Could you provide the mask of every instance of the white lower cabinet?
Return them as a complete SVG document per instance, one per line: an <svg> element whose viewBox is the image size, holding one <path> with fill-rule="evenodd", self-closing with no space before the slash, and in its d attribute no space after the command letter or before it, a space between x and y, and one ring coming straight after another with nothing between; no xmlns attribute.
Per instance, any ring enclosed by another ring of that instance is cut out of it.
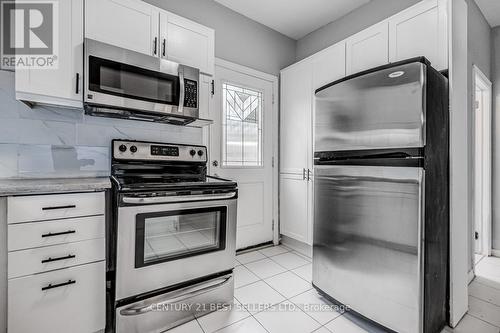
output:
<svg viewBox="0 0 500 333"><path fill-rule="evenodd" d="M56 194L7 197L7 278L7 332L12 333L48 332L55 333L77 332L92 333L105 329L106 307L106 296L105 203L104 192Z"/></svg>
<svg viewBox="0 0 500 333"><path fill-rule="evenodd" d="M95 193L60 194L27 196L10 197L7 202L8 208L7 220L9 224L42 220L46 220L95 215L103 215L105 209L104 192L99 192Z"/></svg>
<svg viewBox="0 0 500 333"><path fill-rule="evenodd" d="M8 280L8 333L44 332L59 333L89 333L99 331L105 327L105 261L20 278Z"/></svg>
<svg viewBox="0 0 500 333"><path fill-rule="evenodd" d="M8 277L13 278L65 268L93 262L101 261L105 260L105 238L89 240L45 247L11 252L8 255Z"/></svg>
<svg viewBox="0 0 500 333"><path fill-rule="evenodd" d="M313 182L302 175L292 174L280 174L280 234L281 234L312 246L312 230L313 226L312 219L312 208Z"/></svg>
<svg viewBox="0 0 500 333"><path fill-rule="evenodd" d="M36 222L13 224L8 225L8 251L15 251L19 250L77 242L90 239L105 238L105 224L104 215L76 218L61 219L50 221Z"/></svg>

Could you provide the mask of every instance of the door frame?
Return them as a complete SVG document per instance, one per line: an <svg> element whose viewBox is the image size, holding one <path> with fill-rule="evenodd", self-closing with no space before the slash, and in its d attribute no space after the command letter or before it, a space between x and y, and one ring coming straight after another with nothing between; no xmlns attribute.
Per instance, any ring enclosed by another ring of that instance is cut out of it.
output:
<svg viewBox="0 0 500 333"><path fill-rule="evenodd" d="M215 57L215 67L221 67L260 79L271 82L273 91L271 98L272 98L272 122L271 126L273 130L272 137L273 150L272 165L272 216L273 242L274 246L279 244L278 209L278 202L279 174L278 161L277 157L279 153L278 149L279 137L279 109L278 76L270 74L245 66ZM214 80L216 77L218 71L214 70Z"/></svg>
<svg viewBox="0 0 500 333"><path fill-rule="evenodd" d="M476 141L481 135L482 147L482 154L478 155L476 150L474 149L474 178L479 173L481 180L481 184L474 183L474 204L473 209L474 215L474 227L478 218L482 220L480 234L481 232L481 255L490 256L492 251L491 238L492 227L491 204L492 190L491 185L492 175L491 177L492 147L492 131L491 127L492 111L492 83L484 73L474 64L472 67L472 99L474 135L474 148L476 148ZM481 90L486 93L485 99L486 103L483 103L482 115L480 124L481 133L476 132L477 125L476 122L476 110L475 106L476 96L476 86L480 86ZM475 248L475 238L472 248L472 258L474 258ZM481 206L480 210L476 209ZM480 196L476 195L480 193Z"/></svg>

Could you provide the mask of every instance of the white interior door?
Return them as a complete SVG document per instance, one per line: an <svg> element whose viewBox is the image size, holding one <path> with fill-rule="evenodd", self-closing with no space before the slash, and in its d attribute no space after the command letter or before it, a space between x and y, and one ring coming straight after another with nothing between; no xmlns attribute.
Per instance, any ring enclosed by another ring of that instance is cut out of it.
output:
<svg viewBox="0 0 500 333"><path fill-rule="evenodd" d="M232 66L225 66L218 64L215 69L215 94L213 100L213 115L214 123L211 127L210 144L210 174L216 176L237 181L239 192L237 219L237 250L273 240L273 214L274 190L273 167L274 137L275 132L273 96L274 82L257 76Z"/></svg>
<svg viewBox="0 0 500 333"><path fill-rule="evenodd" d="M475 253L481 255L491 255L491 148L491 123L492 85L488 78L484 75L478 67L473 66L473 87L474 97L473 101L474 119L474 192L474 214L473 237L475 240L473 249Z"/></svg>

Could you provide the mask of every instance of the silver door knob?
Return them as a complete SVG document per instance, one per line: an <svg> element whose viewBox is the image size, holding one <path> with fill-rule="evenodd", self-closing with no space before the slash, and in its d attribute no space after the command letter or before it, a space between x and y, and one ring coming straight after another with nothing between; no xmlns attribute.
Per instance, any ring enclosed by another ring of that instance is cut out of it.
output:
<svg viewBox="0 0 500 333"><path fill-rule="evenodd" d="M218 167L219 164L217 160L215 160L212 162L212 166L217 167Z"/></svg>

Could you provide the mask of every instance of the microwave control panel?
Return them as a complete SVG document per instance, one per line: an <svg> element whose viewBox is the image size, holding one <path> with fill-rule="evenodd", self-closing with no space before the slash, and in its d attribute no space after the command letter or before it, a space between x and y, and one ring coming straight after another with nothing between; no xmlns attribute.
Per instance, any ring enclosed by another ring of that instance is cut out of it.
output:
<svg viewBox="0 0 500 333"><path fill-rule="evenodd" d="M184 103L184 107L193 108L198 108L198 88L197 81L192 80L188 79L184 79L185 87Z"/></svg>

